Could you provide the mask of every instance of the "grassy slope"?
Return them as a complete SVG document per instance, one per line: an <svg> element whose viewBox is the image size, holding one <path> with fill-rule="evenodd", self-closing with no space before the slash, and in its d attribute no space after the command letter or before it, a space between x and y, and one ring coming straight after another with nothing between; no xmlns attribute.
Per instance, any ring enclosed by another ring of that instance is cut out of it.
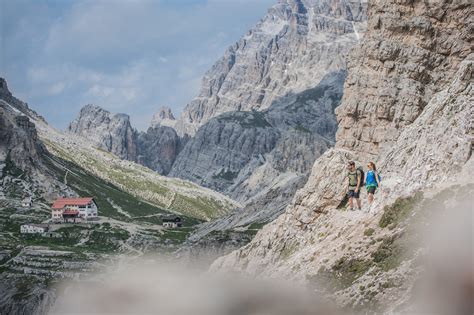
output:
<svg viewBox="0 0 474 315"><path fill-rule="evenodd" d="M47 139L42 139L50 151L58 158L79 165L99 177L108 182L112 183L115 187L127 192L132 195L162 209L174 211L194 218L206 220L218 217L230 211L234 206L229 200L219 196L214 196L195 184L175 179L162 178L148 169L134 163L121 161L109 153L105 152L99 152L108 159L105 161L101 161L93 154L85 154L81 150L71 153L69 149L62 146ZM141 215L147 215L151 214L144 206ZM114 189L108 189L107 193L114 193ZM68 173L68 178L72 174ZM94 191L91 186L90 190Z"/></svg>
<svg viewBox="0 0 474 315"><path fill-rule="evenodd" d="M93 196L99 208L100 215L110 217L122 221L145 221L159 223L158 215L163 214L170 214L170 212L157 206L144 201L97 177L72 162L67 161L53 155L46 156L44 161L48 168L58 180L63 181L65 177L68 186L82 196ZM196 224L200 221L190 217L186 217L186 221L192 224ZM120 208L123 212L120 211L116 208ZM124 212L130 215L124 214Z"/></svg>

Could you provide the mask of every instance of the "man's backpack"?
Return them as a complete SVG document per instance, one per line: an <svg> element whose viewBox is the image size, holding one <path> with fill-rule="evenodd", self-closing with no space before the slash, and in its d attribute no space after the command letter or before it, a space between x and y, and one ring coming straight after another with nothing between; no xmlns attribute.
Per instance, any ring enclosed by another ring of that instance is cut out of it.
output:
<svg viewBox="0 0 474 315"><path fill-rule="evenodd" d="M360 171L361 175L361 180L360 187L364 186L365 184L365 176L364 171L362 166L360 166L356 169L359 171Z"/></svg>

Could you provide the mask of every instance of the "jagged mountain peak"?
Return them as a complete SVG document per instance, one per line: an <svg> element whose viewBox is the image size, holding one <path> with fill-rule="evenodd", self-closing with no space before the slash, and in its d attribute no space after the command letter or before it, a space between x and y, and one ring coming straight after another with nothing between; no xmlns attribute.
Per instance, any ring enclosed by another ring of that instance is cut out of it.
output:
<svg viewBox="0 0 474 315"><path fill-rule="evenodd" d="M163 125L167 126L172 127L175 122L176 119L172 112L172 111L169 107L165 106L161 106L158 112L153 115L151 122L151 127L154 127L159 125Z"/></svg>
<svg viewBox="0 0 474 315"><path fill-rule="evenodd" d="M2 93L3 95L3 93L11 95L11 93L8 88L8 86L6 80L2 77L0 77L0 93Z"/></svg>
<svg viewBox="0 0 474 315"><path fill-rule="evenodd" d="M161 106L161 107L158 113L156 114L159 118L164 119L168 119L175 120L175 118L170 108L166 106Z"/></svg>
<svg viewBox="0 0 474 315"><path fill-rule="evenodd" d="M114 114L100 106L93 104L87 104L82 107L80 111L79 118L82 116L87 115L100 115L104 116L115 117L119 119L124 119L129 120L130 118L129 114L123 113L118 113Z"/></svg>
<svg viewBox="0 0 474 315"><path fill-rule="evenodd" d="M30 109L27 103L20 100L13 96L12 92L9 89L7 81L5 78L0 77L0 100L9 104L7 105L10 106L15 110L20 111L23 115L27 115L36 119L44 121L44 118L35 112L34 110Z"/></svg>
<svg viewBox="0 0 474 315"><path fill-rule="evenodd" d="M68 132L73 133L88 138L99 147L115 154L121 158L129 160L136 161L137 156L136 132L132 127L130 121L130 117L126 114L121 113L117 114L112 114L108 111L96 105L88 104L81 109L77 118L71 122L68 128Z"/></svg>
<svg viewBox="0 0 474 315"><path fill-rule="evenodd" d="M186 106L176 124L177 133L194 135L199 127L210 119L228 111L245 110L254 110L261 111L269 108L274 101L290 93L298 93L316 86L325 75L345 68L345 56L353 45L358 42L366 27L366 1L323 0L315 1L293 0L289 1L281 1L269 9L267 14L248 32L239 41L232 45L204 76L201 89L197 97Z"/></svg>
<svg viewBox="0 0 474 315"><path fill-rule="evenodd" d="M94 104L88 104L84 105L81 109L81 113L83 111L106 111L106 110L99 106Z"/></svg>
<svg viewBox="0 0 474 315"><path fill-rule="evenodd" d="M130 160L141 164L163 175L168 174L176 157L183 147L188 138L180 138L172 127L172 123L175 121L172 113L170 109L163 106L157 114L157 122L150 127L146 132L139 132L132 127L129 115L121 113L114 114L96 105L88 104L81 109L78 116L69 126L68 131L89 139L98 147L114 154L123 159Z"/></svg>

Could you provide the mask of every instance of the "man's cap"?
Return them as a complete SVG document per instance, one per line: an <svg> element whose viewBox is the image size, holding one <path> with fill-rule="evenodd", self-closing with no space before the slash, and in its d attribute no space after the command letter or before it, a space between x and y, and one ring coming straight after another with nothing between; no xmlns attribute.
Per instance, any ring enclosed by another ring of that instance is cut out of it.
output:
<svg viewBox="0 0 474 315"><path fill-rule="evenodd" d="M355 165L355 162L354 161L350 161L349 160L348 165Z"/></svg>

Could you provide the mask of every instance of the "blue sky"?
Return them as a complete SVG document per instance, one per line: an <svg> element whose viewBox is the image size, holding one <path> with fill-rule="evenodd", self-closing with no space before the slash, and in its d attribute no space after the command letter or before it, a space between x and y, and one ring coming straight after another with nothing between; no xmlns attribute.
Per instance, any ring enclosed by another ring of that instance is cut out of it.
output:
<svg viewBox="0 0 474 315"><path fill-rule="evenodd" d="M177 117L183 107L198 93L201 76L223 53L228 46L236 41L265 14L267 10L277 0L84 0L76 1L60 0L0 0L0 76L5 77L12 92L41 114L53 125L64 129L76 115L82 106L89 103L97 104L113 112L124 112L131 116L133 125L139 129L146 129L153 113L162 105L170 106Z"/></svg>

